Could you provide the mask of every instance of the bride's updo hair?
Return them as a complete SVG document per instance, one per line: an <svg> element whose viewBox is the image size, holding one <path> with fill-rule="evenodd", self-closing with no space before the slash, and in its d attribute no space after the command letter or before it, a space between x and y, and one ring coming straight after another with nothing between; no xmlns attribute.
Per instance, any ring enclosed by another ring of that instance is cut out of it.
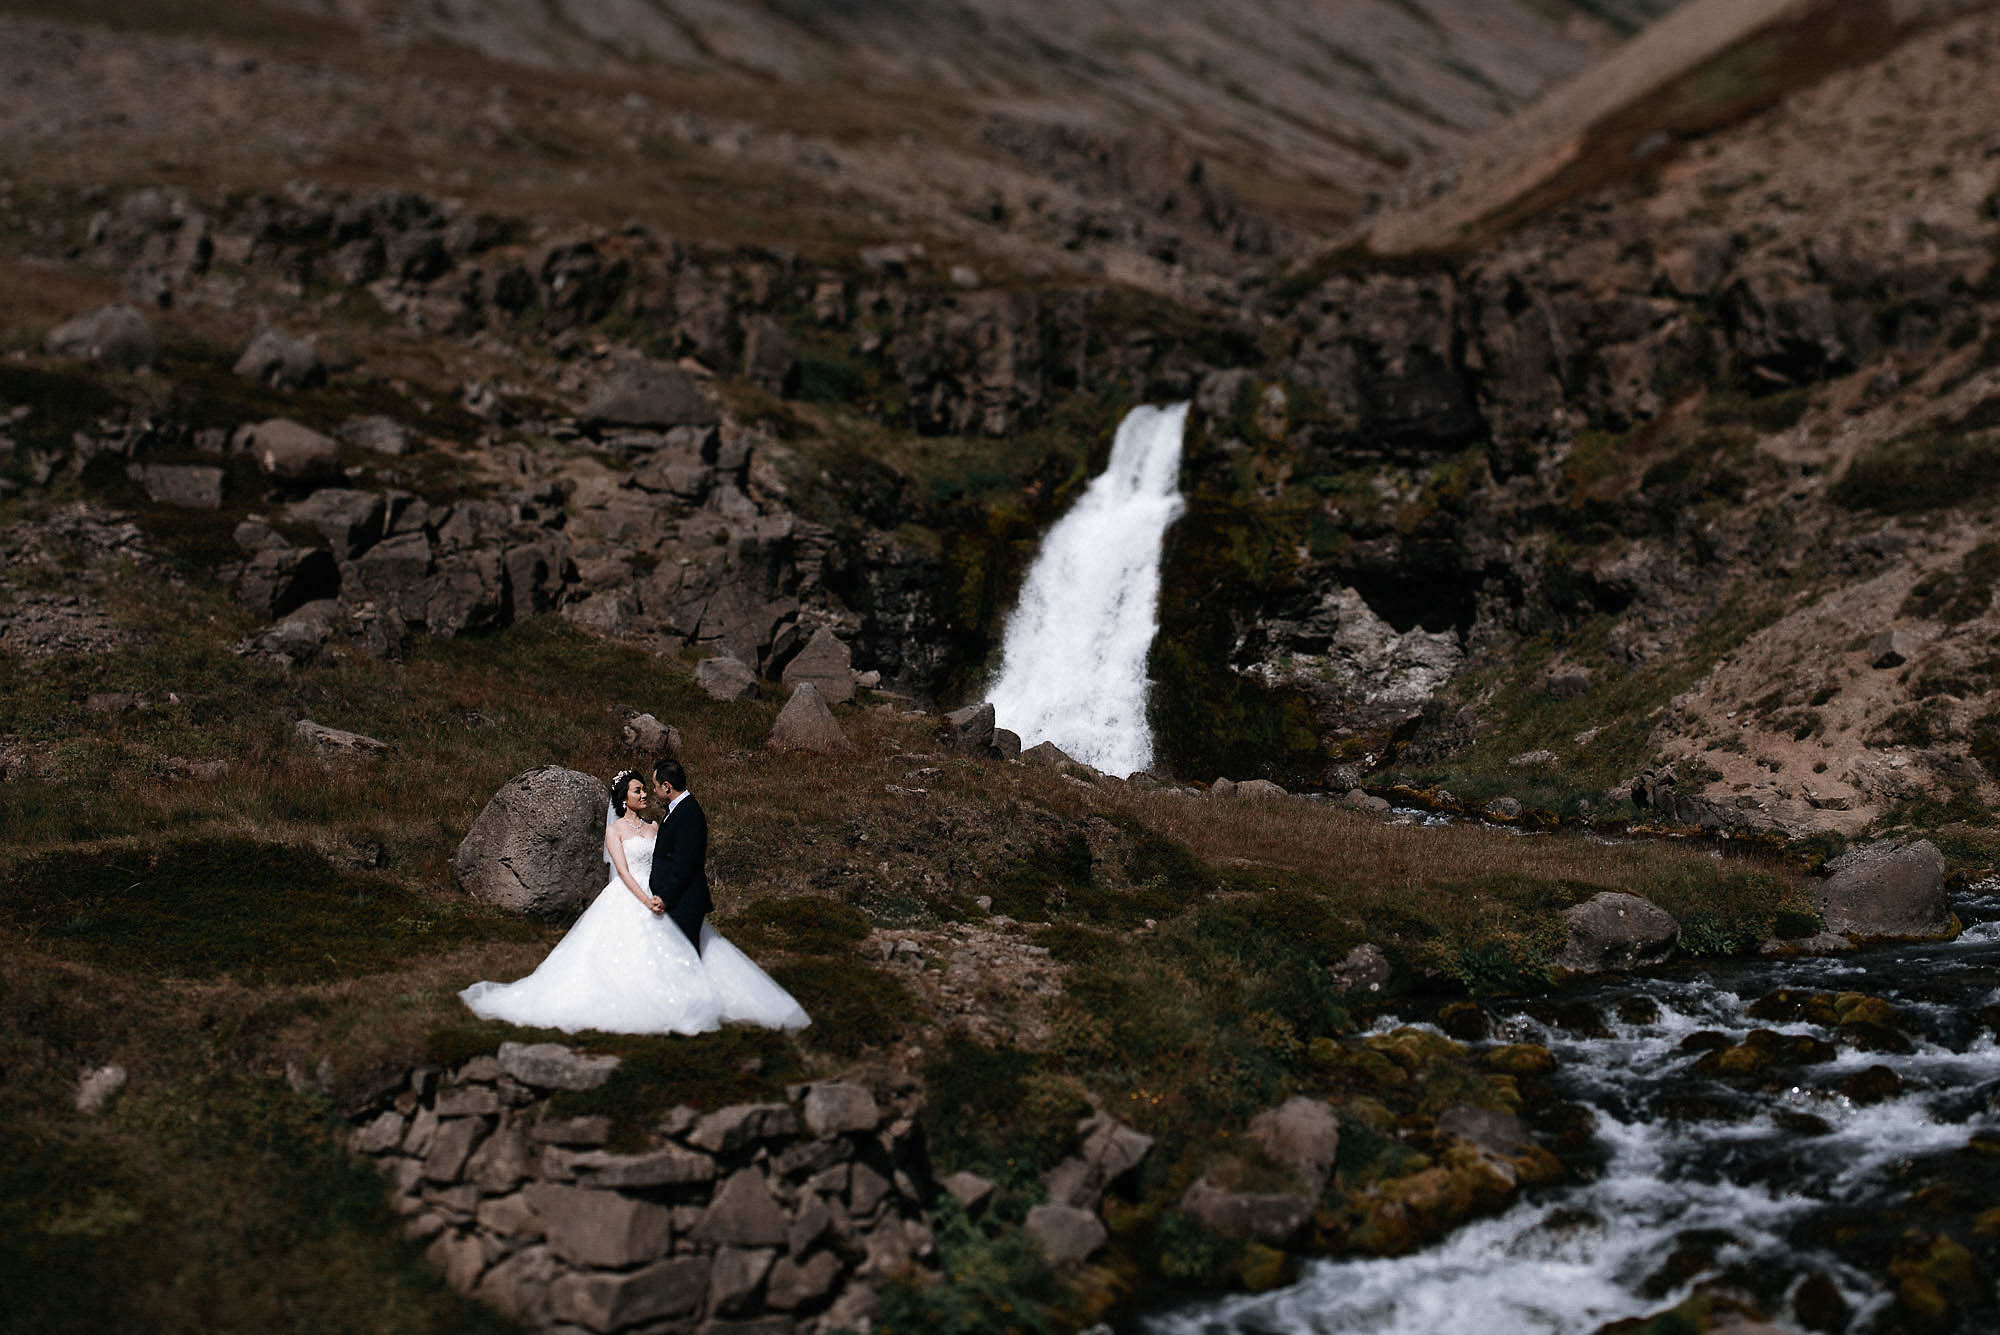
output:
<svg viewBox="0 0 2000 1335"><path fill-rule="evenodd" d="M621 771L613 777L610 783L610 796L612 808L619 817L626 815L626 793L630 782L642 778L637 772L629 769Z"/></svg>

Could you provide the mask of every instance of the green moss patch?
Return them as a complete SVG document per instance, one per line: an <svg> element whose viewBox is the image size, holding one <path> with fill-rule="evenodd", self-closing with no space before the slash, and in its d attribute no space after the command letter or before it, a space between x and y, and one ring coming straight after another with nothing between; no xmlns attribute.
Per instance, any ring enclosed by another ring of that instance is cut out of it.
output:
<svg viewBox="0 0 2000 1335"><path fill-rule="evenodd" d="M892 974L849 960L807 959L781 965L772 970L773 977L795 997L814 1021L801 1037L804 1043L818 1050L845 1057L857 1056L866 1047L885 1045L897 1039L920 1018L916 1003L906 986Z"/></svg>

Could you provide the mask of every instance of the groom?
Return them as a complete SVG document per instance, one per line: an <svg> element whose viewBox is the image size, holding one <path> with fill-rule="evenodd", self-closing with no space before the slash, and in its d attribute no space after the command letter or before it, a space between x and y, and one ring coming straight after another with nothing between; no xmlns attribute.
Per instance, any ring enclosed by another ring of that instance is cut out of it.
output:
<svg viewBox="0 0 2000 1335"><path fill-rule="evenodd" d="M687 775L677 759L661 759L654 765L654 800L664 805L649 881L649 892L664 904L664 910L700 953L702 918L713 908L706 875L707 826L703 810L687 790Z"/></svg>

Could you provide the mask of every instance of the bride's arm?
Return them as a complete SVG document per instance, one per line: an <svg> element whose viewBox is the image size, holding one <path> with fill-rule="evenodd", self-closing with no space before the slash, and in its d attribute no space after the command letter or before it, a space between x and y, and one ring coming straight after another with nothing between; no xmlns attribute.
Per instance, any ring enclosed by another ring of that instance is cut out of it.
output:
<svg viewBox="0 0 2000 1335"><path fill-rule="evenodd" d="M605 840L606 850L617 874L628 890L650 911L658 911L657 903L649 891L639 886L630 871L622 846L622 839L618 837L614 828L608 828Z"/></svg>

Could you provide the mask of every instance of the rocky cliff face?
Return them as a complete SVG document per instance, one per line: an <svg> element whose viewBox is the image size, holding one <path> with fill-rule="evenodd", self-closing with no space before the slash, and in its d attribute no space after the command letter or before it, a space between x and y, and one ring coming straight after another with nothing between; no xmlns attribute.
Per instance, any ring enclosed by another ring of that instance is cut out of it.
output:
<svg viewBox="0 0 2000 1335"><path fill-rule="evenodd" d="M300 37L359 13L271 22L224 41L5 22L7 172L0 212L20 301L6 374L8 486L28 498L73 487L134 507L189 560L273 617L334 598L343 612L262 640L255 652L315 653L331 634L395 654L411 633L466 634L545 612L668 650L727 653L774 677L821 625L853 646L855 669L947 704L975 691L1035 537L1087 477L1120 410L1141 399L1195 398L1186 518L1171 532L1155 712L1166 762L1182 772L1323 782L1394 764L1413 777L1621 798L1644 766L1669 761L1709 822L1851 831L1910 803L1966 807L1990 795L1992 557L1983 541L1993 394L1992 19L1965 17L1672 152L1467 254L1388 263L1351 250L1298 264L1355 204L1323 190L1305 211L1278 198L1309 177L1371 182L1389 163L1437 153L1574 65L1597 38L1541 17L1483 23L1441 6L1414 48L1385 8L1353 17L1339 51L1411 50L1485 74L1488 103L1410 66L1395 99L1322 67L1159 142L1134 128L1162 105L1210 112L1225 70L1266 71L1300 17L1252 16L1223 51L1195 5L1157 20L1168 55L1139 42L1060 118L1025 111L1063 63L1022 63L1027 10L955 11L987 39L901 29L866 8L811 29L765 14L735 35L661 4L642 27L613 34L498 6L461 8L462 27L370 6L375 41L426 32L558 67L623 42L630 58L604 89L552 74L443 77L417 44L375 69L302 55ZM888 149L919 48L936 60L943 130ZM827 103L822 71L860 51L874 103L807 131L783 120ZM1282 150L1276 114L1314 127L1281 191L1241 172L1243 144ZM145 183L206 137L227 184ZM1061 51L1110 51L1112 17L1051 26ZM401 170L360 161L396 135L424 190L354 179ZM774 101L718 91L750 66L798 93ZM118 295L130 308L71 327L63 319ZM717 83L661 85L657 71L694 65Z"/></svg>

